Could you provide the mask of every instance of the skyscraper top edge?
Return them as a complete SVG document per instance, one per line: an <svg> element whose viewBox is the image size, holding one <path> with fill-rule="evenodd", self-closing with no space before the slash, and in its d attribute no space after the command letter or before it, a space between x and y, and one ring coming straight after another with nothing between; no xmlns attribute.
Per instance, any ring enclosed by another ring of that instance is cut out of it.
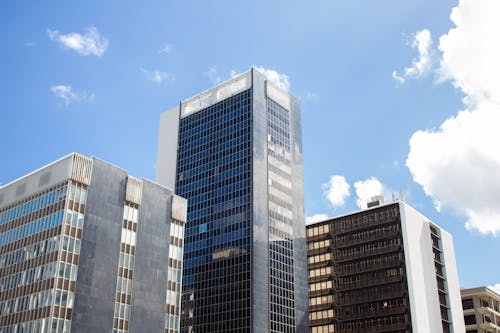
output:
<svg viewBox="0 0 500 333"><path fill-rule="evenodd" d="M252 84L252 71L250 70L221 83L192 97L191 97L180 102L181 112L181 119L195 113L200 110L208 107L232 96L238 93L251 88Z"/></svg>
<svg viewBox="0 0 500 333"><path fill-rule="evenodd" d="M203 109L215 104L236 94L251 88L252 84L252 73L258 73L268 84L268 93L271 98L289 110L291 104L290 99L294 97L289 92L273 82L261 71L256 67L252 67L252 68L240 74L236 75L225 81L219 83L212 87L186 99L180 101L180 117L183 118ZM162 114L173 111L174 109L178 110L179 107L175 106L163 111Z"/></svg>
<svg viewBox="0 0 500 333"><path fill-rule="evenodd" d="M73 152L59 158L54 161L51 162L20 177L13 180L6 184L2 186L0 186L0 190L5 190L19 182L47 169L67 159L71 158L76 155L81 155L75 152Z"/></svg>
<svg viewBox="0 0 500 333"><path fill-rule="evenodd" d="M347 213L335 216L329 217L325 219L308 223L306 223L306 227L310 227L316 225L318 225L329 222L329 221L358 214L364 212L373 210L393 205L399 205L400 207L404 207L413 211L417 214L421 216L424 220L428 222L432 225L438 227L442 233L446 233L451 238L451 234L433 221L428 218L410 205L404 201L399 199L392 201L386 202L382 204L367 208L361 209Z"/></svg>
<svg viewBox="0 0 500 333"><path fill-rule="evenodd" d="M0 187L0 208L6 207L31 194L35 191L50 187L62 181L72 179L88 185L90 184L90 180L93 161L98 160L124 172L131 176L127 170L112 163L94 156L88 157L78 153L72 152L31 172L11 181L7 184ZM140 179L164 188L173 193L173 189L169 187L148 179L141 177Z"/></svg>

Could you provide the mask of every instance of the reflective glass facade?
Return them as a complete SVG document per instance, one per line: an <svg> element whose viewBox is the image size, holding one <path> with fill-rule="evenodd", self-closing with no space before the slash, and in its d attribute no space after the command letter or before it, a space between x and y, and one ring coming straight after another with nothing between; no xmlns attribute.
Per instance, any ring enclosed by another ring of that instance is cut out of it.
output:
<svg viewBox="0 0 500 333"><path fill-rule="evenodd" d="M175 177L175 192L188 199L188 221L185 234L181 327L181 332L305 332L307 328L307 294L304 217L303 212L303 191L300 125L300 106L294 98L271 83L258 71L252 70L180 103L179 107L165 113L161 119L157 178L167 182ZM165 143L160 140L178 131L177 144ZM176 157L175 171L168 162L173 149Z"/></svg>
<svg viewBox="0 0 500 333"><path fill-rule="evenodd" d="M251 308L250 304L251 258L251 165L252 161L251 146L251 93L247 90L198 112L181 120L179 126L179 140L176 193L188 199L188 224L186 228L183 285L183 327L191 327L194 332L224 332L237 330L250 332Z"/></svg>
<svg viewBox="0 0 500 333"><path fill-rule="evenodd" d="M267 103L268 123L268 174L269 184L268 189L269 237L270 278L269 282L270 294L270 332L295 332L294 286L293 257L293 231L292 190L290 126L289 111L284 108L274 101L269 99Z"/></svg>

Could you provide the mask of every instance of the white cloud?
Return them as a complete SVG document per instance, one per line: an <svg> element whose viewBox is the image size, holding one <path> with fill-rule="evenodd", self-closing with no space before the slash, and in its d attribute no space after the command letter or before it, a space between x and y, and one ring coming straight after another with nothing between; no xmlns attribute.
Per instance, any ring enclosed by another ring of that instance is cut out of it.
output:
<svg viewBox="0 0 500 333"><path fill-rule="evenodd" d="M331 176L329 182L322 185L324 195L328 200L333 207L339 207L344 205L346 199L350 194L350 186L346 181L345 177L339 175Z"/></svg>
<svg viewBox="0 0 500 333"><path fill-rule="evenodd" d="M50 39L59 43L66 47L75 51L80 54L85 55L89 55L102 56L107 49L108 45L108 40L101 36L98 31L96 27L92 26L87 29L85 34L74 33L62 34L57 30L48 29L47 32Z"/></svg>
<svg viewBox="0 0 500 333"><path fill-rule="evenodd" d="M486 0L478 2L473 0L461 0L458 6L452 10L451 18L456 26L440 38L439 49L442 53L439 71L440 78L451 80L454 86L460 89L464 94L465 109L445 121L438 130L417 131L410 139L410 151L406 163L415 181L422 186L426 194L432 197L438 207L449 207L467 216L466 227L483 233L500 234L500 150L498 146L500 135L498 128L500 121L500 50L498 35L500 28L500 2L496 0Z"/></svg>
<svg viewBox="0 0 500 333"><path fill-rule="evenodd" d="M232 69L230 72L230 78L233 78L241 74L236 71L237 70Z"/></svg>
<svg viewBox="0 0 500 333"><path fill-rule="evenodd" d="M211 82L213 84L217 84L223 81L224 80L222 76L218 74L217 70L215 66L213 66L209 68L208 71L204 72L204 76L205 74ZM235 71L231 71L231 75L233 72Z"/></svg>
<svg viewBox="0 0 500 333"><path fill-rule="evenodd" d="M498 283L493 286L488 286L489 288L493 290L498 294L500 295L500 283Z"/></svg>
<svg viewBox="0 0 500 333"><path fill-rule="evenodd" d="M440 37L439 49L442 53L440 73L442 78L452 80L453 84L464 92L466 96L465 102L469 105L473 105L484 100L493 101L500 105L500 43L498 43L498 33L500 29L500 22L498 18L500 14L500 2L496 0L484 0L480 1L466 0L461 0L458 6L453 9L450 18L457 25L446 34Z"/></svg>
<svg viewBox="0 0 500 333"><path fill-rule="evenodd" d="M371 201L372 197L382 195L386 200L391 196L391 191L375 177L369 177L371 178L361 181L354 182L354 186L357 198L357 204L359 208L363 209L367 208L367 202Z"/></svg>
<svg viewBox="0 0 500 333"><path fill-rule="evenodd" d="M288 92L290 88L290 84L288 76L286 74L282 74L272 69L267 69L263 67L257 67L253 67L267 77L266 78L275 84L282 89Z"/></svg>
<svg viewBox="0 0 500 333"><path fill-rule="evenodd" d="M312 92L306 92L302 99L306 101L315 102L317 102L319 99L319 94Z"/></svg>
<svg viewBox="0 0 500 333"><path fill-rule="evenodd" d="M324 214L316 214L312 216L307 216L306 219L306 224L310 224L316 222L323 221L329 218L328 217L328 216Z"/></svg>
<svg viewBox="0 0 500 333"><path fill-rule="evenodd" d="M165 44L159 51L158 49L158 54L168 54L172 52L173 50L173 46L171 44L167 43L165 43Z"/></svg>
<svg viewBox="0 0 500 333"><path fill-rule="evenodd" d="M140 69L142 73L146 76L146 78L158 84L162 84L164 82L171 82L175 81L175 77L173 75L163 71L155 70L148 70L141 67Z"/></svg>
<svg viewBox="0 0 500 333"><path fill-rule="evenodd" d="M94 99L94 94L89 94L86 92L81 92L77 93L68 85L54 85L56 86L51 86L50 90L54 93L55 96L63 100L66 106L74 102L92 102Z"/></svg>
<svg viewBox="0 0 500 333"><path fill-rule="evenodd" d="M404 72L401 76L395 71L392 72L392 77L400 83L404 83L406 80L406 78L416 78L420 77L429 73L432 68L434 61L434 57L431 46L432 46L432 40L430 31L424 28L423 30L416 32L412 44L412 48L417 49L418 53L418 58L413 58L411 67L405 67Z"/></svg>

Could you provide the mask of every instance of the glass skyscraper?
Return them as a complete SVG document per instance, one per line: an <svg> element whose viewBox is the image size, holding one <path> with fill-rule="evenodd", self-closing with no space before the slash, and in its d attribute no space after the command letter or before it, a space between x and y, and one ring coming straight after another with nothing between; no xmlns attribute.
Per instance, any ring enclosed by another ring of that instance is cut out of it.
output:
<svg viewBox="0 0 500 333"><path fill-rule="evenodd" d="M307 274L305 244L300 106L295 98L271 82L259 71L253 69L243 74L182 102L176 107L161 115L157 169L157 180L162 184L175 189L176 194L188 199L188 220L185 233L181 332L305 332L307 328Z"/></svg>

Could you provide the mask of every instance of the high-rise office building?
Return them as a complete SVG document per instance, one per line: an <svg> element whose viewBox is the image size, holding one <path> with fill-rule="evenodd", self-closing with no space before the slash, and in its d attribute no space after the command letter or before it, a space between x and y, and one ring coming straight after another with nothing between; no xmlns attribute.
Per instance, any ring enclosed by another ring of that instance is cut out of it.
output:
<svg viewBox="0 0 500 333"><path fill-rule="evenodd" d="M500 333L500 295L493 290L487 287L476 287L476 288L461 289L462 304L464 315L466 333Z"/></svg>
<svg viewBox="0 0 500 333"><path fill-rule="evenodd" d="M188 219L185 235L181 330L185 332L302 332L307 330L307 276L305 244L300 106L297 100L271 82L259 71L253 69L209 90L183 101L176 107L161 115L157 169L157 180L162 184L176 188L175 193L188 199Z"/></svg>
<svg viewBox="0 0 500 333"><path fill-rule="evenodd" d="M76 154L71 154L0 188L0 333L121 332L179 332L179 326L183 233L187 209L186 200L173 194L172 190L150 181L129 176L126 171L97 158L89 158Z"/></svg>
<svg viewBox="0 0 500 333"><path fill-rule="evenodd" d="M465 332L460 300L460 293L452 238L449 234L402 201L382 205L380 198L368 204L368 209L308 225L307 230L307 242L309 277L309 314L310 332L315 333L340 332L344 333L393 332Z"/></svg>

